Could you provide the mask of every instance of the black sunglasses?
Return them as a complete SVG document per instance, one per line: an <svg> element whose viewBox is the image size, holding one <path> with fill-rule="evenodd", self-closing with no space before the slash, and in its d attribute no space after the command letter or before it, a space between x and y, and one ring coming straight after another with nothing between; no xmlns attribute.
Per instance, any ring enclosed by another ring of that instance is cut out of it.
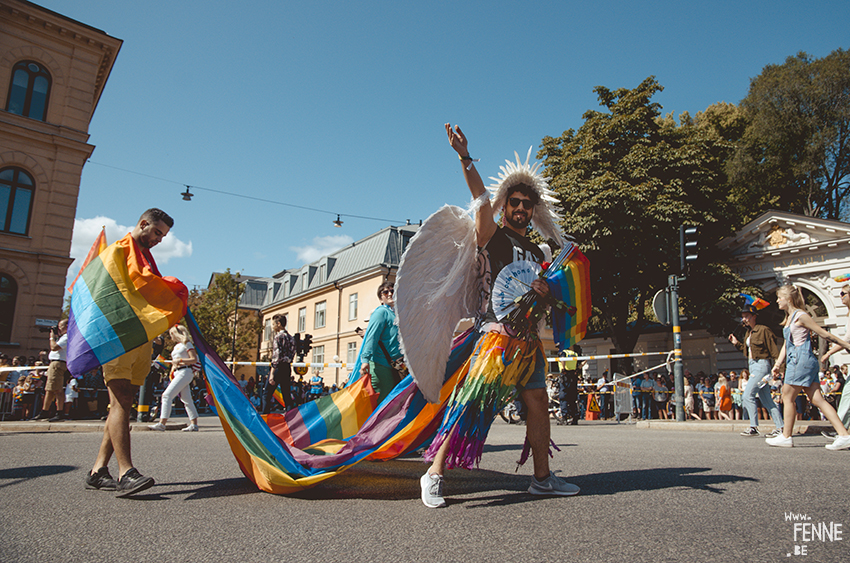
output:
<svg viewBox="0 0 850 563"><path fill-rule="evenodd" d="M534 205L530 199L522 199L514 197L508 199L509 204L513 207L519 207L521 204L523 208L527 210L531 210L534 206Z"/></svg>
<svg viewBox="0 0 850 563"><path fill-rule="evenodd" d="M841 291L840 293L840 297L842 297L846 295L848 295L848 293Z"/></svg>
<svg viewBox="0 0 850 563"><path fill-rule="evenodd" d="M394 294L394 290L392 289L384 289L386 290L382 290L381 293L383 295L392 295Z"/></svg>

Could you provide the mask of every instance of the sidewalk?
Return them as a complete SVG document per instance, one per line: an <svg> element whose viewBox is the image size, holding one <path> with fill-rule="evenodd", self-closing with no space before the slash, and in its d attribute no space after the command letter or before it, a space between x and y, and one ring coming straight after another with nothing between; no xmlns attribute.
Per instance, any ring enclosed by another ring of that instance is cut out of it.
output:
<svg viewBox="0 0 850 563"><path fill-rule="evenodd" d="M692 420L679 422L674 420L651 420L649 421L639 421L635 423L636 428L646 430L708 431L713 432L743 432L749 428L749 422L744 420L722 421L713 420L707 421ZM794 429L794 435L809 434L807 435L818 434L823 430L833 430L832 425L827 421L804 420L795 422ZM764 435L774 430L775 426L772 421L760 421L758 426L760 433Z"/></svg>
<svg viewBox="0 0 850 563"><path fill-rule="evenodd" d="M632 421L621 421L619 425L632 426L640 430L666 430L696 432L728 432L739 433L745 431L749 426L748 421L698 421L694 420L679 422L671 420ZM0 432L103 432L105 422L100 420L69 420L61 422L51 423L44 421L0 421ZM823 430L832 430L832 425L826 421L810 421L795 422L794 434L819 434ZM223 431L219 417L208 413L199 416L199 431ZM167 427L168 431L178 431L185 427L189 420L184 416L169 420ZM131 421L131 432L150 432L148 426L154 422L141 423ZM590 421L580 420L579 426L597 426L618 425L612 421ZM759 429L762 435L769 433L775 428L772 421L760 421Z"/></svg>
<svg viewBox="0 0 850 563"><path fill-rule="evenodd" d="M52 423L45 421L0 421L0 433L9 432L97 432L101 433L104 431L105 421L92 419L84 420L69 420ZM198 425L200 431L223 431L220 420L217 415L211 414L199 415ZM188 424L188 417L183 416L170 420L166 426L168 431L179 431ZM147 427L155 422L141 422L130 421L131 432L153 432Z"/></svg>

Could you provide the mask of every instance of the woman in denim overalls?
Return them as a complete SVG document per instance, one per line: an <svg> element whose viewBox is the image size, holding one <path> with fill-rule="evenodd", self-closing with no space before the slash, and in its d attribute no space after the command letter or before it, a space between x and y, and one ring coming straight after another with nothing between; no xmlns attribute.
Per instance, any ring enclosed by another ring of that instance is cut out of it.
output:
<svg viewBox="0 0 850 563"><path fill-rule="evenodd" d="M833 443L825 446L829 450L850 449L850 435L841 423L834 408L825 400L819 385L819 362L812 348L810 330L828 341L850 350L850 344L831 334L816 324L804 310L805 304L800 289L792 285L786 285L777 289L777 302L779 309L784 311L786 316L783 325L783 333L785 341L773 370L775 375L782 374L781 365L786 362L784 384L781 392L784 409L784 419L785 423L782 435L765 439L768 445L782 447L793 447L792 437L797 412L795 399L801 390L805 392L812 404L819 409L834 426L838 434Z"/></svg>

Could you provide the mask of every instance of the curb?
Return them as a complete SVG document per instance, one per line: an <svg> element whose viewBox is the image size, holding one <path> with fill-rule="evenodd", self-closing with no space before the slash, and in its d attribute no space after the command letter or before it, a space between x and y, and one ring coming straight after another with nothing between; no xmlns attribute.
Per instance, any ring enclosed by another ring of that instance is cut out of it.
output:
<svg viewBox="0 0 850 563"><path fill-rule="evenodd" d="M646 430L668 430L691 431L732 432L741 433L750 427L749 423L745 421L722 422L718 421L688 421L652 420L650 421L639 421L635 424L635 428ZM796 421L794 427L794 435L817 435L823 430L833 430L832 424L827 421ZM774 430L776 425L769 421L760 422L759 426L762 436Z"/></svg>
<svg viewBox="0 0 850 563"><path fill-rule="evenodd" d="M105 421L97 420L71 420L60 422L51 423L44 421L0 421L0 433L11 432L96 432L103 433L105 428ZM222 431L221 423L217 416L201 416L199 420L199 431ZM158 432L147 428L154 422L130 422L130 432ZM170 432L175 431L179 432L187 425L187 421L184 417L180 422L166 424L166 431Z"/></svg>

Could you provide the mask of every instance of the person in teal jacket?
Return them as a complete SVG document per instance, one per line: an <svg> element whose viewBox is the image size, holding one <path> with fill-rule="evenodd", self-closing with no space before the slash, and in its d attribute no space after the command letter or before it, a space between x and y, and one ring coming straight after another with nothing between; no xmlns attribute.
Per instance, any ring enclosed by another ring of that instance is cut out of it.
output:
<svg viewBox="0 0 850 563"><path fill-rule="evenodd" d="M379 403L385 398L398 382L393 372L392 363L402 357L398 337L398 327L395 322L394 299L393 283L385 281L378 287L378 294L381 304L372 312L366 331L364 335L360 359L361 365L361 376L370 376L373 388L379 393Z"/></svg>

